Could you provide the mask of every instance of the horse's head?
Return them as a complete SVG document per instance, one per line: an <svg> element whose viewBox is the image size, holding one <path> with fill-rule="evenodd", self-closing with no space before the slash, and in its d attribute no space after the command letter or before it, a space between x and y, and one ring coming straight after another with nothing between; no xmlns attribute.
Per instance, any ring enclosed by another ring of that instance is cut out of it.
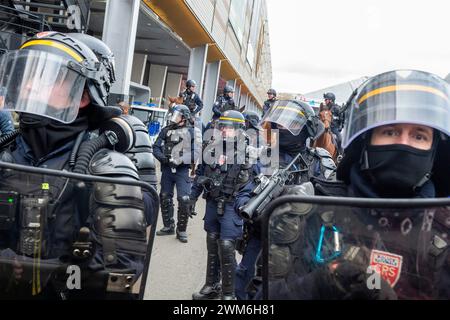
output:
<svg viewBox="0 0 450 320"><path fill-rule="evenodd" d="M332 115L331 111L327 110L324 110L320 112L319 115L320 120L322 121L325 127L325 129L328 129L331 125L332 119Z"/></svg>
<svg viewBox="0 0 450 320"><path fill-rule="evenodd" d="M175 105L182 104L183 102L183 98L181 97L171 97L169 96L168 98L170 103L169 106L169 107L173 107Z"/></svg>

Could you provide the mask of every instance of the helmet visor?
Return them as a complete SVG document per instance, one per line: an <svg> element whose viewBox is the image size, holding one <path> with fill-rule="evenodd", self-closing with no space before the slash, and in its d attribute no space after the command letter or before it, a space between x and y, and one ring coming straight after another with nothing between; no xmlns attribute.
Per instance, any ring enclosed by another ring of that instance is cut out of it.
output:
<svg viewBox="0 0 450 320"><path fill-rule="evenodd" d="M307 116L304 110L301 105L293 101L282 100L276 101L268 113L264 116L262 120L262 125L268 122L275 123L285 128L295 136L299 134L306 123L308 114Z"/></svg>
<svg viewBox="0 0 450 320"><path fill-rule="evenodd" d="M56 120L65 123L71 123L76 119L85 85L85 77L73 70L68 68L69 59L48 52L33 50L23 50L19 51L13 51L3 55L0 61L0 94L2 95L0 101L0 109L35 114Z"/></svg>
<svg viewBox="0 0 450 320"><path fill-rule="evenodd" d="M183 113L177 110L174 110L173 112L168 115L168 119L169 123L176 123L176 124L180 123L183 119Z"/></svg>
<svg viewBox="0 0 450 320"><path fill-rule="evenodd" d="M368 81L352 102L348 112L348 124L343 139L343 145L345 149L356 138L367 131L380 126L397 123L405 123L423 125L436 129L450 137L450 92L449 85L442 79L432 74L419 71L412 71L406 70L385 73L375 77Z"/></svg>

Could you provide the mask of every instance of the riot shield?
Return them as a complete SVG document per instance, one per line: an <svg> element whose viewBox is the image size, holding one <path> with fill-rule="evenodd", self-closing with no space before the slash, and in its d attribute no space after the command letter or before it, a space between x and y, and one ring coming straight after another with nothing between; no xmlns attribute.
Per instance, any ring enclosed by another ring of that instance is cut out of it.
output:
<svg viewBox="0 0 450 320"><path fill-rule="evenodd" d="M131 178L107 177L77 174L70 172L31 167L0 162L0 299L134 299L143 299L145 291L159 204L157 193L151 185Z"/></svg>
<svg viewBox="0 0 450 320"><path fill-rule="evenodd" d="M271 202L261 216L263 225L263 281L262 298L274 300L279 299L337 300L350 299L450 299L450 198L422 199L378 199L292 196L286 195Z"/></svg>

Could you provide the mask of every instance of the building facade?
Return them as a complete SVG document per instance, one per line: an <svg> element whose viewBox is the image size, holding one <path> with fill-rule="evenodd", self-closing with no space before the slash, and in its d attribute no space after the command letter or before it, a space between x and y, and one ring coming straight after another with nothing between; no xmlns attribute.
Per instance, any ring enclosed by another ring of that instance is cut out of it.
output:
<svg viewBox="0 0 450 320"><path fill-rule="evenodd" d="M28 37L40 31L54 30L64 32L84 32L102 39L114 52L116 60L116 81L111 90L111 105L121 101L167 108L169 97L176 97L183 88L186 79L194 79L197 83L197 92L205 102L202 117L205 122L211 119L212 105L227 83L235 88L235 100L240 107L256 111L260 109L265 98L265 92L271 86L272 74L266 0L26 0L0 0L0 19L2 23L17 19L11 24L12 32L0 31L0 41L7 45L2 50L16 49ZM24 27L29 25L33 27L24 31ZM29 16L24 18L23 12L28 12ZM16 20L22 21L19 26Z"/></svg>

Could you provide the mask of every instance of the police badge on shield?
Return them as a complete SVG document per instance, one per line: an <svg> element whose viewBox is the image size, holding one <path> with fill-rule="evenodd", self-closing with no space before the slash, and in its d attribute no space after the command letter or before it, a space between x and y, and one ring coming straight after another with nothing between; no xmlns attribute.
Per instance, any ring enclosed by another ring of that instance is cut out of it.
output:
<svg viewBox="0 0 450 320"><path fill-rule="evenodd" d="M370 258L370 267L376 272L381 275L382 278L389 283L391 287L394 287L399 279L400 278L403 258L402 256L394 254L387 252L376 250L372 250Z"/></svg>

